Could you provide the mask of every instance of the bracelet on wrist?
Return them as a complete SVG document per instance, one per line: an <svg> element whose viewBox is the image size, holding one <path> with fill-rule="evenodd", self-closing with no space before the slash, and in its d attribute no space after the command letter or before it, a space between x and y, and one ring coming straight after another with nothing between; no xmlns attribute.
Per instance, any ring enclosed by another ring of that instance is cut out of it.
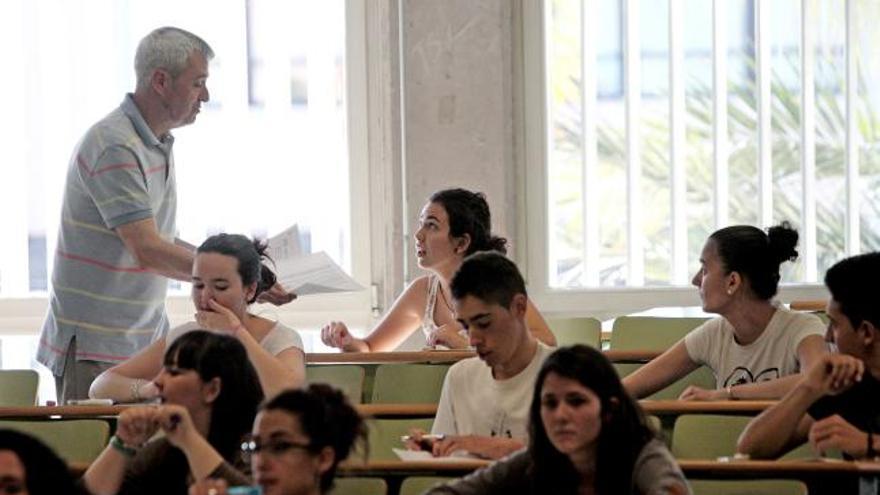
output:
<svg viewBox="0 0 880 495"><path fill-rule="evenodd" d="M733 395L733 386L729 384L726 388L726 396L727 400L735 400L734 396Z"/></svg>
<svg viewBox="0 0 880 495"><path fill-rule="evenodd" d="M110 440L109 445L115 450L119 452L126 457L130 458L134 457L138 453L139 448L130 446L125 444L125 442L116 435L113 435Z"/></svg>
<svg viewBox="0 0 880 495"><path fill-rule="evenodd" d="M140 389L141 385L146 381L142 379L135 379L130 386L130 395L133 402L140 402L143 398L140 393Z"/></svg>

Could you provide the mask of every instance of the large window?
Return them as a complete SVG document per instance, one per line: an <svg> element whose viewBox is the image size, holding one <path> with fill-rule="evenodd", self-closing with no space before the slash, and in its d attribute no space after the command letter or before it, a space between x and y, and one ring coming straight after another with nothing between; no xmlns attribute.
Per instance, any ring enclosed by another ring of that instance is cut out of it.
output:
<svg viewBox="0 0 880 495"><path fill-rule="evenodd" d="M216 52L208 85L212 97L194 125L174 130L179 198L178 225L180 238L198 244L208 235L222 231L265 237L297 223L306 245L313 251L324 250L348 271L352 272L352 209L350 189L350 163L347 133L346 52L346 2L338 0L320 2L255 0L178 2L173 0L53 1L18 0L3 3L0 28L6 77L0 82L9 101L0 130L4 137L3 202L5 212L0 219L4 240L0 262L0 295L19 296L48 289L63 186L70 153L86 128L114 108L134 86L133 58L137 42L154 27L177 25L201 35Z"/></svg>
<svg viewBox="0 0 880 495"><path fill-rule="evenodd" d="M742 223L765 227L787 220L800 231L799 262L784 265L783 282L798 284L817 283L829 266L847 254L880 249L877 209L880 204L880 119L876 114L880 110L879 3L867 0L594 0L547 0L526 19L526 39L542 46L526 64L544 71L544 80L532 83L541 96L527 100L527 117L539 115L542 128L528 127L529 143L542 149L543 170L530 169L531 197L538 197L536 228L545 228L546 244L530 243L530 259L551 293L555 289L670 288L687 285L696 267L703 242L715 228ZM542 34L529 39L529 31Z"/></svg>

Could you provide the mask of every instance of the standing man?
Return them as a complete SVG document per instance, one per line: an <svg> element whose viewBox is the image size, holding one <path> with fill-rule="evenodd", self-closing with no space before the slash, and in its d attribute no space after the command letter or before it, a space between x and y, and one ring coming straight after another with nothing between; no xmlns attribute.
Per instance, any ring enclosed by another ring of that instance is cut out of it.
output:
<svg viewBox="0 0 880 495"><path fill-rule="evenodd" d="M136 87L134 94L127 94L119 107L93 126L86 133L73 152L66 181L48 312L43 326L37 358L54 373L59 403L87 397L90 383L103 370L131 356L169 329L165 309L167 278L189 281L193 260L192 247L175 238L176 188L172 129L194 122L203 102L208 101L208 61L215 56L210 46L196 35L174 27L160 27L140 41L135 57Z"/></svg>

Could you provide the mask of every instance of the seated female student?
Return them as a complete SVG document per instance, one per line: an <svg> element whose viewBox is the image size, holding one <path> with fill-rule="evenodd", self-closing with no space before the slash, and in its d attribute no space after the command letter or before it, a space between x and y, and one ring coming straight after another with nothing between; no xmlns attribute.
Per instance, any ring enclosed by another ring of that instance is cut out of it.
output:
<svg viewBox="0 0 880 495"><path fill-rule="evenodd" d="M681 470L668 450L647 425L641 408L624 390L614 368L602 353L588 346L577 345L558 349L545 360L536 379L530 413L530 440L527 448L463 478L432 489L428 494L539 493L584 493L608 495L627 494L689 494L690 490Z"/></svg>
<svg viewBox="0 0 880 495"><path fill-rule="evenodd" d="M137 406L124 410L118 418L116 433L108 446L89 467L83 478L86 488L93 494L185 494L190 483L210 477L223 478L234 484L245 484L249 479L235 467L244 467L239 451L242 440L253 422L259 403L263 398L254 369L247 358L245 349L235 338L205 331L194 331L185 334L172 343L165 355L163 368L156 381L162 406ZM151 440L160 429L164 436Z"/></svg>
<svg viewBox="0 0 880 495"><path fill-rule="evenodd" d="M449 288L450 281L465 257L475 252L492 250L506 253L506 239L492 236L489 207L483 194L461 189L448 189L435 192L421 210L418 229L414 234L418 265L430 273L413 281L397 299L392 307L368 336L362 339L353 337L343 322L332 322L322 328L322 340L326 345L339 348L346 352L372 352L393 350L418 328L422 330L429 346L442 346L453 349L468 348L468 342L454 316ZM551 346L555 346L555 338L538 311L530 302L526 316L528 325L535 337Z"/></svg>
<svg viewBox="0 0 880 495"><path fill-rule="evenodd" d="M782 397L796 381L800 370L806 370L828 350L823 340L824 326L816 316L788 310L771 301L777 290L780 277L779 268L783 261L796 259L797 232L786 223L769 228L768 234L753 226L732 226L715 231L705 243L700 259L701 267L691 282L699 288L703 311L722 315L703 324L661 355L622 380L624 385L635 398L645 397L667 386L702 365L709 366L716 378L716 390L707 390L694 386L686 388L679 398L691 400L772 399Z"/></svg>
<svg viewBox="0 0 880 495"><path fill-rule="evenodd" d="M67 465L53 450L34 437L14 430L0 429L0 493L5 494L36 495L76 494L83 493L75 484Z"/></svg>
<svg viewBox="0 0 880 495"><path fill-rule="evenodd" d="M263 495L316 495L330 492L338 464L347 458L357 440L366 438L366 426L356 411L341 392L323 384L315 384L306 389L286 391L272 399L262 407L254 423L252 439L241 446L249 456L256 483L261 487ZM225 495L228 482L221 479L207 479L190 487L190 495Z"/></svg>
<svg viewBox="0 0 880 495"><path fill-rule="evenodd" d="M91 386L89 395L93 398L108 398L120 402L137 402L155 398L159 392L151 380L161 369L163 355L168 345L185 333L197 329L206 329L233 336L246 348L249 359L256 369L264 394L271 396L284 389L302 385L305 381L305 360L301 338L296 331L276 322L248 313L248 306L264 291L275 285L275 274L261 261L267 258L264 244L241 235L219 234L208 238L197 250L192 272L192 299L197 309L195 321L171 329L166 336L157 340L138 354L100 374Z"/></svg>

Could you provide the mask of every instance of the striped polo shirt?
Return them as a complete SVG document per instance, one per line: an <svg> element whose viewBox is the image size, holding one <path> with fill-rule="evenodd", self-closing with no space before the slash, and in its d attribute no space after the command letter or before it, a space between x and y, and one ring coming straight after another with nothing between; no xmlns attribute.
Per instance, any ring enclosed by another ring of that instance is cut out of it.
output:
<svg viewBox="0 0 880 495"><path fill-rule="evenodd" d="M119 107L89 129L74 151L67 173L48 310L43 326L37 358L57 376L63 373L66 350L74 336L77 342L76 359L115 363L126 359L166 332L169 326L165 310L165 302L168 279L140 267L114 230L121 225L153 217L161 236L172 243L175 237L176 189L172 151L173 137L168 133L159 140L149 128L129 93Z"/></svg>

